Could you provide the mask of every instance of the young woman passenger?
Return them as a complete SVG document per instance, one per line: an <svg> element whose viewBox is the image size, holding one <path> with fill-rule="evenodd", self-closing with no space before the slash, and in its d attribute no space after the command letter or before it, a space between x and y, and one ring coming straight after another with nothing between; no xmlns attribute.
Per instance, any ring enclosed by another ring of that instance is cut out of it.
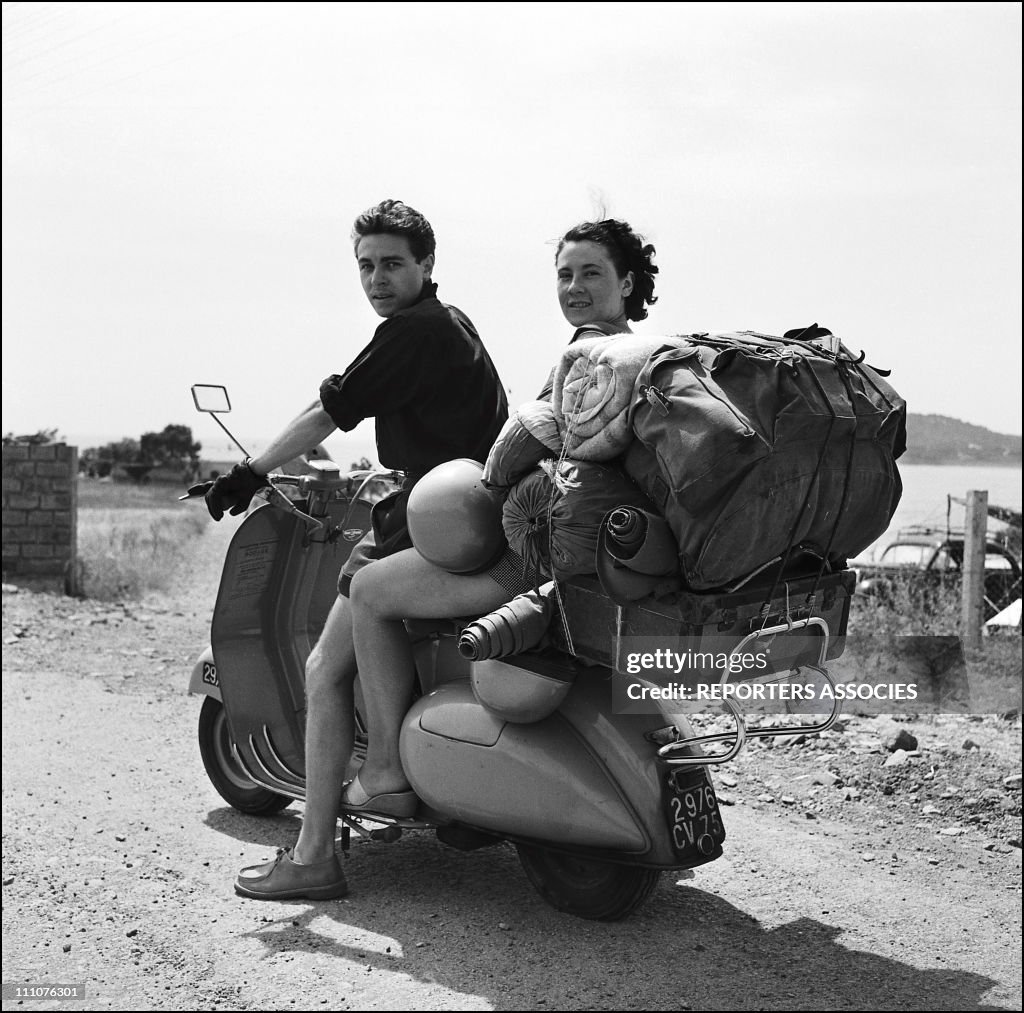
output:
<svg viewBox="0 0 1024 1013"><path fill-rule="evenodd" d="M398 745L401 724L411 703L415 672L412 650L403 623L404 619L486 614L528 588L507 557L490 571L475 575L453 575L422 558L414 548L374 562L354 576L351 589L355 651L365 703L369 737L366 761L343 795L347 807L411 817L417 802L401 764ZM572 339L596 330L606 334L631 333L630 322L647 318L647 305L655 303L653 249L623 221L608 219L582 223L567 231L558 243L555 260L558 297L563 316L577 330ZM539 397L551 398L551 378Z"/></svg>

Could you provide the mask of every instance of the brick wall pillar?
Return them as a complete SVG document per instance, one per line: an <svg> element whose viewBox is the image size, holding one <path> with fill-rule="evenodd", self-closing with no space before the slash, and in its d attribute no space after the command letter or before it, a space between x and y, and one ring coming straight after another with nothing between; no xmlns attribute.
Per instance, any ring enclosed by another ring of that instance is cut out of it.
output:
<svg viewBox="0 0 1024 1013"><path fill-rule="evenodd" d="M69 594L77 594L77 481L78 461L77 448L63 444L14 444L4 444L2 451L2 470L3 580L15 582L19 578L65 589Z"/></svg>

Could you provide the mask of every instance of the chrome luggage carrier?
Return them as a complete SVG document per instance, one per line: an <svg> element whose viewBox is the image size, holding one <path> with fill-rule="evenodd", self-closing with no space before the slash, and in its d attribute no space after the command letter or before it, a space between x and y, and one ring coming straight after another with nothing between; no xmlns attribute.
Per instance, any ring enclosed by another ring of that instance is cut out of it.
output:
<svg viewBox="0 0 1024 1013"><path fill-rule="evenodd" d="M727 696L720 701L735 726L730 730L683 736L659 744L658 757L667 765L678 768L724 764L738 756L748 739L764 739L801 734L814 735L830 729L839 717L843 706L826 663L843 654L851 601L856 582L856 574L849 569L827 574L781 579L772 584L709 592L678 591L625 604L612 603L595 578L574 578L562 586L564 624L556 619L552 630L557 646L583 663L621 672L621 657L625 637L672 638L705 650L710 638L726 638L728 659L717 675L720 684L743 682L782 682L805 670L821 678L832 689L828 716L811 724L794 721L763 727L749 727L742 707ZM758 675L755 679L730 677L731 658L793 634L806 636L791 659ZM704 755L703 748L729 742L728 748Z"/></svg>
<svg viewBox="0 0 1024 1013"><path fill-rule="evenodd" d="M810 617L757 630L745 637L732 652L730 658L743 654L745 649L759 640L813 626L822 629L822 642L817 663L803 665L783 677L799 672L801 668L808 668L822 676L831 687L833 699L831 713L824 721L812 724L789 724L748 730L743 711L734 700L725 699L721 702L735 721L734 731L709 733L679 738L658 749L658 757L671 766L704 766L729 762L741 752L748 738L764 739L795 734L815 734L828 730L840 716L843 701L835 696L836 684L825 664L829 638L828 624L820 617ZM722 753L693 755L694 749L702 750L704 746L731 741L732 745ZM720 683L728 683L730 667L728 663L724 666ZM685 751L688 755L674 755Z"/></svg>

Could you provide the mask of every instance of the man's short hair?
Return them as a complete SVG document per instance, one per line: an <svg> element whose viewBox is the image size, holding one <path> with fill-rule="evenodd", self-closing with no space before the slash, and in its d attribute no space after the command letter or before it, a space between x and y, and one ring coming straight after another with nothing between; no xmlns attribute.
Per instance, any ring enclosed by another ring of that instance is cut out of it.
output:
<svg viewBox="0 0 1024 1013"><path fill-rule="evenodd" d="M430 224L424 216L402 201L387 199L368 209L356 218L351 237L355 247L364 236L379 234L391 234L407 238L413 256L417 262L434 253L436 244L434 233Z"/></svg>

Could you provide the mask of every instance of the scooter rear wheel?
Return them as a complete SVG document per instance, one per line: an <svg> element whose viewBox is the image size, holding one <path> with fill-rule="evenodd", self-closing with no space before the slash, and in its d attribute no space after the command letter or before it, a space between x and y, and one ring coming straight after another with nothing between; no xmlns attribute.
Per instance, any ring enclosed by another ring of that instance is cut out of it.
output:
<svg viewBox="0 0 1024 1013"><path fill-rule="evenodd" d="M233 754L226 716L221 702L207 695L201 709L198 728L198 736L201 755L208 777L220 796L234 808L249 815L271 815L285 809L293 799L264 788L252 781L238 763Z"/></svg>
<svg viewBox="0 0 1024 1013"><path fill-rule="evenodd" d="M592 920L614 921L625 918L643 904L655 888L660 877L660 870L624 865L560 853L536 846L516 844L518 856L528 878L546 902L559 910Z"/></svg>

